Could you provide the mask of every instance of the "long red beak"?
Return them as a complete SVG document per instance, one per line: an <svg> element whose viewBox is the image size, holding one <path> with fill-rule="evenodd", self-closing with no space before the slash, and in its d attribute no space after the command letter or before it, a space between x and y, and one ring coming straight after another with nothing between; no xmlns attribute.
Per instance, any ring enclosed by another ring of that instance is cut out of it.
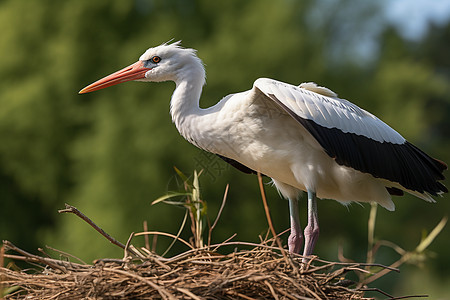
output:
<svg viewBox="0 0 450 300"><path fill-rule="evenodd" d="M144 63L141 61L139 61L125 68L103 78L91 84L79 91L79 94L82 94L98 90L121 83L129 81L141 79L145 78L145 73L152 69L144 67Z"/></svg>

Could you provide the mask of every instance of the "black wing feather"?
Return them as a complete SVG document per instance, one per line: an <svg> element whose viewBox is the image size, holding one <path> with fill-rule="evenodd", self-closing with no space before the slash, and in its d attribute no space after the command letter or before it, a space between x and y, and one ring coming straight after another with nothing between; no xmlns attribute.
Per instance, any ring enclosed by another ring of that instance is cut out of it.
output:
<svg viewBox="0 0 450 300"><path fill-rule="evenodd" d="M437 181L445 179L442 172L448 168L446 164L429 156L414 145L406 141L402 144L396 144L388 142L379 142L364 136L351 133L346 133L336 128L327 128L318 124L311 120L302 118L296 114L280 101L273 94L267 95L296 120L307 129L310 134L316 139L330 157L334 158L337 163L357 170L366 173L370 173L375 177L389 180L398 183L407 189L421 193L426 192L434 196L443 192L448 192L448 190L443 184ZM399 194L398 190L392 189L387 190L393 194Z"/></svg>
<svg viewBox="0 0 450 300"><path fill-rule="evenodd" d="M257 172L236 161L232 159L216 154L217 156L223 160L228 163L235 168L244 173L249 174L257 174Z"/></svg>

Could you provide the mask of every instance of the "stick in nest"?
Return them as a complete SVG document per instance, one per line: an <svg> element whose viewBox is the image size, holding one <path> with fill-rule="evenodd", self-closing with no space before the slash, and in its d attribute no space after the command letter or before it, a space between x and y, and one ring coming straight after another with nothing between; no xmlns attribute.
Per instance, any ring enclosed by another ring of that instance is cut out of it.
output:
<svg viewBox="0 0 450 300"><path fill-rule="evenodd" d="M132 245L130 247L130 241L134 234L131 235L127 243L127 245L125 245L118 241L107 233L101 228L97 225L89 218L80 211L77 208L66 203L65 205L65 209L58 210L59 213L72 213L74 214L83 220L87 223L103 236L107 239L113 244L120 247L120 248L124 249L125 255L126 257L128 252L128 251L134 255L140 258L142 258L143 257L141 253L135 249Z"/></svg>

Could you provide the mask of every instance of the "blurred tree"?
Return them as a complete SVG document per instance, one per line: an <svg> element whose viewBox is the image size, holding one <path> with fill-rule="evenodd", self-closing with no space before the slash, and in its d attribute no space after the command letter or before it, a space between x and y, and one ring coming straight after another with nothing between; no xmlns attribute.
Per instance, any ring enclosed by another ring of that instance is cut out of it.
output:
<svg viewBox="0 0 450 300"><path fill-rule="evenodd" d="M387 28L382 36L380 56L374 74L374 82L370 94L377 106L378 114L384 116L385 120L395 128L399 129L406 138L427 152L444 161L448 164L450 160L449 118L450 110L450 68L448 57L442 54L442 50L449 49L449 39L444 37L449 33L450 23L442 27L431 27L423 40L414 42L403 39L393 28ZM419 238L417 233L426 228L430 229L433 223L437 224L441 217L450 210L450 204L447 200L449 195L443 195L447 199L437 198L437 205L427 205L420 201L416 201L411 197L397 201L399 209L395 212L395 216L387 217L386 223L380 225L380 230L384 234L383 238L393 240L405 247L412 244ZM441 271L441 275L446 274L446 267L450 262L450 258L445 254L450 248L450 240L441 237L450 235L450 228L447 226L436 241L431 245L430 250L435 251L439 258L428 262L428 267L437 268ZM398 227L404 233L400 236L389 228ZM448 187L449 181L447 172L444 183Z"/></svg>
<svg viewBox="0 0 450 300"><path fill-rule="evenodd" d="M72 185L71 178L68 174L69 162L66 150L73 128L69 118L70 97L60 97L60 91L66 91L70 81L62 82L58 80L64 71L63 65L58 69L59 58L54 43L55 33L49 28L57 28L54 18L49 17L59 6L43 5L21 1L1 2L0 22L5 31L1 36L0 49L2 66L0 75L3 79L0 83L0 134L1 138L0 149L1 178L0 185L1 195L0 207L1 217L0 237L19 241L27 246L37 246L38 235L30 234L30 229L37 229L36 233L40 233L40 229L49 227L55 221L49 214L58 202L67 195Z"/></svg>

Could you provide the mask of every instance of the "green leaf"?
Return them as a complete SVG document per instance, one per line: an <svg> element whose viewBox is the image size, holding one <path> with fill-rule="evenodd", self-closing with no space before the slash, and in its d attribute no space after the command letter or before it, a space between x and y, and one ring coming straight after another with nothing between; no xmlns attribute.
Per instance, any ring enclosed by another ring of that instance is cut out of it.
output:
<svg viewBox="0 0 450 300"><path fill-rule="evenodd" d="M15 292L20 289L20 286L13 286L6 288L2 291L0 289L0 296L3 297L9 294L13 294L11 293Z"/></svg>
<svg viewBox="0 0 450 300"><path fill-rule="evenodd" d="M151 203L151 205L153 205L163 201L174 197L183 196L191 196L191 193L185 192L169 192L169 193L165 195L158 198Z"/></svg>
<svg viewBox="0 0 450 300"><path fill-rule="evenodd" d="M188 182L189 178L183 173L175 166L174 165L174 169L179 177L185 182Z"/></svg>

